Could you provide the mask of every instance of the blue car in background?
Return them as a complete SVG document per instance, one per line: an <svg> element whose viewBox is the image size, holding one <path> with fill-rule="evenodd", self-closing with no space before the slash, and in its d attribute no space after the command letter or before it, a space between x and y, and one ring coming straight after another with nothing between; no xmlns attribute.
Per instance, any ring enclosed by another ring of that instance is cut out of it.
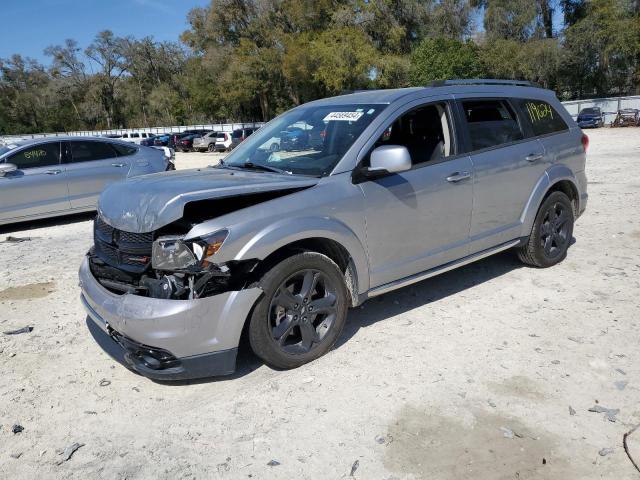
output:
<svg viewBox="0 0 640 480"><path fill-rule="evenodd" d="M154 146L168 146L169 141L170 139L170 135L161 135L154 138Z"/></svg>
<svg viewBox="0 0 640 480"><path fill-rule="evenodd" d="M309 134L303 129L294 127L281 132L280 149L286 151L303 150L309 147Z"/></svg>
<svg viewBox="0 0 640 480"><path fill-rule="evenodd" d="M585 108L580 111L577 118L577 123L579 127L584 128L598 128L604 126L604 118L600 108L598 107L588 107L590 108Z"/></svg>

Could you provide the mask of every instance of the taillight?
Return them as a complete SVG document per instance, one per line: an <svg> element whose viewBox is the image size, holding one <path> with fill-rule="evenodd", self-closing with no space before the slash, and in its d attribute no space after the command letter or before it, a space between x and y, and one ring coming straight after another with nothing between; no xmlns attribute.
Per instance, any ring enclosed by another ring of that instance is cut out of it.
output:
<svg viewBox="0 0 640 480"><path fill-rule="evenodd" d="M583 133L581 138L581 142L585 153L587 152L589 145L589 137L585 134Z"/></svg>

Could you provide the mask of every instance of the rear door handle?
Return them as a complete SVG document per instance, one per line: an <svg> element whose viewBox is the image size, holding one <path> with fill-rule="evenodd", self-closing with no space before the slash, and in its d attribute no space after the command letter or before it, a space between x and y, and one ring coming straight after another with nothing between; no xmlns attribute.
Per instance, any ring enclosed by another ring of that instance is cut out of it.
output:
<svg viewBox="0 0 640 480"><path fill-rule="evenodd" d="M51 175L57 175L63 172L61 171L63 170L56 169L54 170L50 170L46 171L46 174Z"/></svg>
<svg viewBox="0 0 640 480"><path fill-rule="evenodd" d="M124 167L127 165L124 163L112 163L112 166L117 167Z"/></svg>
<svg viewBox="0 0 640 480"><path fill-rule="evenodd" d="M540 160L543 158L543 154L539 153L532 153L525 157L526 161L530 162L532 163Z"/></svg>
<svg viewBox="0 0 640 480"><path fill-rule="evenodd" d="M457 183L464 180L471 178L471 174L470 173L466 171L461 171L463 172L456 172L451 174L450 176L446 177L447 182L453 183Z"/></svg>

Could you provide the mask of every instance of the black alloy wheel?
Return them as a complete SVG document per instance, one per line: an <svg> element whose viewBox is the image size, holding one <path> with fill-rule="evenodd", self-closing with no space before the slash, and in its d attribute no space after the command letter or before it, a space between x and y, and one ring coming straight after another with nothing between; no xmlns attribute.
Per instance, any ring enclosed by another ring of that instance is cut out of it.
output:
<svg viewBox="0 0 640 480"><path fill-rule="evenodd" d="M547 258L553 259L565 252L570 240L569 236L571 216L566 206L559 202L552 203L544 214L542 222L540 224L540 231L539 235L542 248Z"/></svg>
<svg viewBox="0 0 640 480"><path fill-rule="evenodd" d="M537 213L531 233L524 244L516 250L519 258L525 264L537 267L550 267L560 262L565 258L572 239L574 220L574 212L572 202L564 192L554 191L544 200Z"/></svg>
<svg viewBox="0 0 640 480"><path fill-rule="evenodd" d="M249 320L249 339L253 351L268 364L277 368L295 368L318 358L331 349L342 331L346 319L350 298L342 270L327 256L314 252L302 252L286 258L275 265L265 273L259 282L263 294L255 305Z"/></svg>
<svg viewBox="0 0 640 480"><path fill-rule="evenodd" d="M280 348L287 353L296 354L309 352L323 340L335 320L337 311L336 289L322 272L316 270L306 269L297 272L285 280L276 291L270 305L270 316L269 321L273 339Z"/></svg>

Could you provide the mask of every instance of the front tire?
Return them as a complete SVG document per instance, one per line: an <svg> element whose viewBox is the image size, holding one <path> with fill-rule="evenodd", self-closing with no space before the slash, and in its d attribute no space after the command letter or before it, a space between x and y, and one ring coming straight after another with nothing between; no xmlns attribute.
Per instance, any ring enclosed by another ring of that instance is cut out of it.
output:
<svg viewBox="0 0 640 480"><path fill-rule="evenodd" d="M256 305L251 316L249 326L249 340L254 353L272 367L284 369L296 368L320 357L332 348L339 336L345 324L349 298L343 274L338 266L330 259L324 255L312 252L304 252L287 258L276 265L263 276L259 283L264 293Z"/></svg>
<svg viewBox="0 0 640 480"><path fill-rule="evenodd" d="M561 192L555 191L550 194L541 205L535 219L532 231L525 245L517 249L518 258L525 264L541 268L546 268L555 265L565 259L572 237L574 221L574 214L571 202L567 195Z"/></svg>

